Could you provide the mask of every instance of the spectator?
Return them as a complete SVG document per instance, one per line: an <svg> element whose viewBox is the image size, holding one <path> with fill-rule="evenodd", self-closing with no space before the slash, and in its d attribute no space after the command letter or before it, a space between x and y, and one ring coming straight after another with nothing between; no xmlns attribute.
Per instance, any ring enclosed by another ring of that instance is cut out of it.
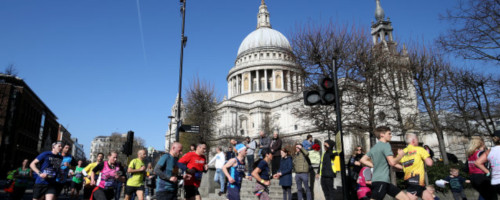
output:
<svg viewBox="0 0 500 200"><path fill-rule="evenodd" d="M12 200L21 200L28 186L30 181L31 181L32 173L28 165L28 159L24 159L22 163L22 166L18 168L14 174L14 179L15 177L13 192L11 195Z"/></svg>
<svg viewBox="0 0 500 200"><path fill-rule="evenodd" d="M225 154L226 154L225 157L226 161L231 160L229 159L234 158L236 157L236 153L233 150L233 146L231 145L229 145L227 150Z"/></svg>
<svg viewBox="0 0 500 200"><path fill-rule="evenodd" d="M459 175L459 170L456 168L451 167L450 170L450 176L449 176L444 179L448 184L449 182L450 186L453 196L454 200L465 200L467 199L465 194L463 190L464 190L464 183L471 183L469 182L471 181L467 180Z"/></svg>
<svg viewBox="0 0 500 200"><path fill-rule="evenodd" d="M357 192L357 196L359 200L369 200L371 196L371 191L370 187L372 182L371 180L372 176L371 168L364 166L360 171L357 181L359 188L358 186Z"/></svg>
<svg viewBox="0 0 500 200"><path fill-rule="evenodd" d="M303 148L308 151L312 150L313 140L313 139L312 135L307 135L306 141L305 139L302 143Z"/></svg>
<svg viewBox="0 0 500 200"><path fill-rule="evenodd" d="M154 170L151 162L149 162L146 169L146 175L145 180L146 178L145 191L146 199L149 200L153 198L154 196L154 190L156 186L156 180Z"/></svg>
<svg viewBox="0 0 500 200"><path fill-rule="evenodd" d="M196 144L191 144L190 147L190 151L188 152L195 152L196 150Z"/></svg>
<svg viewBox="0 0 500 200"><path fill-rule="evenodd" d="M246 142L247 154L246 158L247 160L248 176L251 176L251 173L253 169L253 165L255 157L254 156L255 150L257 146L257 142L253 140L252 141L250 137L246 137Z"/></svg>
<svg viewBox="0 0 500 200"><path fill-rule="evenodd" d="M292 198L291 188L292 186L292 174L293 164L292 159L289 155L289 153L287 149L283 148L280 152L281 156L280 166L279 170L277 174L275 174L275 178L279 178L279 183L282 187L283 193L283 200L291 200Z"/></svg>
<svg viewBox="0 0 500 200"><path fill-rule="evenodd" d="M429 153L431 159L434 159L434 153L432 149L427 145L424 145L424 149Z"/></svg>
<svg viewBox="0 0 500 200"><path fill-rule="evenodd" d="M483 154L486 147L484 142L482 138L478 137L473 137L471 140L467 150L467 164L469 176L470 181L473 188L479 192L480 196L485 199L492 200L490 199L496 200L498 196L491 192L489 192L493 190L489 181L489 177L487 177L485 172L482 171L479 167L474 164L478 159Z"/></svg>
<svg viewBox="0 0 500 200"><path fill-rule="evenodd" d="M309 187L309 173L312 169L311 167L311 163L308 157L309 153L309 152L304 149L301 144L298 144L294 147L296 147L296 151L293 160L293 167L296 173L295 178L296 183L297 187L297 192L298 200L302 200L303 196L302 187L303 184L306 194L306 198L307 200L311 200L311 191Z"/></svg>
<svg viewBox="0 0 500 200"><path fill-rule="evenodd" d="M260 130L259 134L260 138L259 153L258 153L261 159L262 157L262 152L270 152L270 149L269 151L271 141L262 130L261 132Z"/></svg>
<svg viewBox="0 0 500 200"><path fill-rule="evenodd" d="M224 193L225 189L225 177L223 172L222 169L226 161L225 155L223 151L222 152L222 147L217 147L216 149L217 153L208 164L209 165L210 165L215 162L216 173L214 177L214 181L220 184L220 190L218 194L220 196Z"/></svg>
<svg viewBox="0 0 500 200"><path fill-rule="evenodd" d="M323 154L321 158L320 166L318 170L318 175L317 173L316 178L320 178L321 176L321 186L326 200L327 199L333 199L334 191L333 192L334 186L334 179L336 176L336 168L341 167L339 166L335 166L335 161L338 157L338 153L334 150L335 145L334 141L330 140L326 140L324 143L325 152Z"/></svg>
<svg viewBox="0 0 500 200"><path fill-rule="evenodd" d="M276 174L280 166L280 160L281 155L280 151L282 146L282 142L280 138L279 140L279 136L277 131L276 130L273 134L273 138L270 145L271 152L272 152L274 157L272 161L272 173L273 175Z"/></svg>
<svg viewBox="0 0 500 200"><path fill-rule="evenodd" d="M492 193L500 194L500 130L496 130L492 139L495 146L491 148L491 150L485 152L475 163L475 165L479 168L484 172L485 172L487 177L491 175L491 187L494 189L489 192ZM484 165L487 161L490 163L491 170L487 169Z"/></svg>
<svg viewBox="0 0 500 200"><path fill-rule="evenodd" d="M350 179L351 177L351 186L350 191L356 191L357 185L358 176L362 167L360 160L363 156L364 155L363 150L361 146L356 146L353 153L350 158L348 163L349 175Z"/></svg>

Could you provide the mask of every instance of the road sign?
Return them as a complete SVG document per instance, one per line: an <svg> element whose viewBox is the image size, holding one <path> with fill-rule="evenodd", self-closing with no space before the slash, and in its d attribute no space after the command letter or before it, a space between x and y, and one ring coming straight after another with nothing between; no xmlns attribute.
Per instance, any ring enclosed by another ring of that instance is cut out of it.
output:
<svg viewBox="0 0 500 200"><path fill-rule="evenodd" d="M190 133L199 133L200 128L198 127L200 126L194 125L183 125L180 127L180 131Z"/></svg>

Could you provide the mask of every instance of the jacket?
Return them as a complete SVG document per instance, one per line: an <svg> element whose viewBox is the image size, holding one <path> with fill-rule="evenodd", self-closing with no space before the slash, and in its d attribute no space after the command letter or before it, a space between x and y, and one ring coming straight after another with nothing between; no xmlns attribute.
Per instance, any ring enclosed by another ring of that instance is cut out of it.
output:
<svg viewBox="0 0 500 200"><path fill-rule="evenodd" d="M281 139L277 138L278 139L274 139L271 141L271 145L270 147L272 151L273 149L273 156L281 156L281 155L280 151L282 146L282 142Z"/></svg>
<svg viewBox="0 0 500 200"><path fill-rule="evenodd" d="M309 171L309 165L306 159L307 159L306 156L310 155L308 154L310 153L303 148L299 150L302 152L297 152L294 158L293 159L293 163L294 169L296 173L308 173Z"/></svg>
<svg viewBox="0 0 500 200"><path fill-rule="evenodd" d="M281 175L279 180L279 184L282 186L291 186L292 184L292 170L293 168L292 159L289 155L287 158L282 158L280 163L279 172L281 172Z"/></svg>
<svg viewBox="0 0 500 200"><path fill-rule="evenodd" d="M271 141L271 139L267 137L261 137L260 140L260 145L263 146L259 149L269 149Z"/></svg>
<svg viewBox="0 0 500 200"><path fill-rule="evenodd" d="M340 171L340 156L339 158L338 153L334 148L334 142L330 140L328 140L324 142L326 142L329 144L330 148L326 149L321 158L321 160L318 174L323 177L335 177L336 172ZM331 166L331 169L327 169L330 168ZM329 160L330 162L327 161Z"/></svg>

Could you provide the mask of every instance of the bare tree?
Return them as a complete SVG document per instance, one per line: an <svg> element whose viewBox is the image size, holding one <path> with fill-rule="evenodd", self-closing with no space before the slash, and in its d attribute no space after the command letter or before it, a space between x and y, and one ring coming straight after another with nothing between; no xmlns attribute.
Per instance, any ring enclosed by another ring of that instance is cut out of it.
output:
<svg viewBox="0 0 500 200"><path fill-rule="evenodd" d="M325 26L318 26L310 25L296 29L298 30L292 37L292 44L294 53L297 57L298 64L302 67L305 84L305 90L318 90L317 82L319 78L332 75L333 63L335 59L335 66L338 71L337 77L339 77L339 93L341 101L342 113L343 120L345 129L355 133L369 132L374 142L373 131L376 125L374 113L374 107L375 103L368 98L368 103L364 95L360 98L355 94L361 94L372 89L370 84L370 78L364 77L371 68L367 65L365 58L370 58L370 52L371 46L369 42L368 33L365 29L360 29L354 26L339 25L331 23ZM323 131L336 132L336 118L334 116L335 111L333 106L319 106L305 107L294 108L291 113L300 118L312 120L315 129ZM361 118L363 119L351 120L356 118ZM370 112L365 113L366 109Z"/></svg>
<svg viewBox="0 0 500 200"><path fill-rule="evenodd" d="M449 69L449 65L439 53L430 48L422 47L418 47L410 49L408 66L411 71L415 86L420 102L427 112L431 126L430 128L436 133L439 145L441 155L445 164L449 163L446 152L443 134L443 127L440 115L441 111L445 110L444 104L446 100L445 95L446 85L448 78L447 74L445 72Z"/></svg>
<svg viewBox="0 0 500 200"><path fill-rule="evenodd" d="M18 74L18 73L14 64L9 64L5 69L4 73L8 75L17 76Z"/></svg>
<svg viewBox="0 0 500 200"><path fill-rule="evenodd" d="M440 36L437 41L444 50L448 52L452 52L466 59L490 61L500 64L500 0L459 0L458 6L452 10L448 10L446 14L441 18L452 23L454 27L447 31L447 33Z"/></svg>
<svg viewBox="0 0 500 200"><path fill-rule="evenodd" d="M218 104L218 100L215 91L214 86L207 82L202 81L197 77L195 77L186 92L186 103L185 107L186 111L186 116L185 120L186 124L197 125L201 128L198 135L197 133L197 141L210 141L215 133L214 125L216 121L217 117L217 113L216 109Z"/></svg>

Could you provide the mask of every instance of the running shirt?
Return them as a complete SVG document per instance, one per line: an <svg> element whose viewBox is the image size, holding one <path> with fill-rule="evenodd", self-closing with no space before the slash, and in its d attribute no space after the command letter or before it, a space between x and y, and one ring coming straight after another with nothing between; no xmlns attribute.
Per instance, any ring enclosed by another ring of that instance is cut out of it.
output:
<svg viewBox="0 0 500 200"><path fill-rule="evenodd" d="M236 188L240 189L241 188L242 180L245 176L245 162L240 162L239 159L235 158L237 162L237 165L235 166L230 167L230 171L229 172L231 176L235 181L234 183L228 183L229 188Z"/></svg>
<svg viewBox="0 0 500 200"><path fill-rule="evenodd" d="M59 176L56 179L56 181L60 183L64 183L67 181L68 177L71 164L73 160L73 158L70 154L66 154L68 155L64 156L61 164Z"/></svg>
<svg viewBox="0 0 500 200"><path fill-rule="evenodd" d="M40 177L41 176L37 176L35 183L36 184L47 184L52 183L56 181L56 178L59 173L59 170L63 159L64 158L60 155L53 154L51 151L46 151L37 156L36 159L40 161L40 174L43 173L47 174L46 178L45 179Z"/></svg>
<svg viewBox="0 0 500 200"><path fill-rule="evenodd" d="M18 167L17 173L18 177L15 178L15 186L18 187L27 187L31 178L30 177L30 168L27 168L24 170L23 171L21 166L19 169Z"/></svg>
<svg viewBox="0 0 500 200"><path fill-rule="evenodd" d="M480 156L483 152L484 151L478 150L477 151L468 157L467 161L469 170L469 174L484 174L484 172L475 165L475 162Z"/></svg>
<svg viewBox="0 0 500 200"><path fill-rule="evenodd" d="M371 172L371 168L367 167L363 167L359 172L358 180L357 181L359 185L359 187L357 191L357 195L358 199L361 199L365 197L370 197L371 195L371 191L370 187L368 187L366 183L367 181L371 181L372 174Z"/></svg>
<svg viewBox="0 0 500 200"><path fill-rule="evenodd" d="M137 173L132 173L132 175L127 181L127 186L138 187L144 185L144 176L145 172L135 172ZM137 158L134 158L129 164L128 168L130 168L134 170L137 170L144 166L145 166L143 161L141 159Z"/></svg>
<svg viewBox="0 0 500 200"><path fill-rule="evenodd" d="M422 147L418 146L408 145L404 150L405 154L400 161L403 166L404 175L404 179L407 183L415 185L425 186L425 166L424 160L430 157L429 153Z"/></svg>
<svg viewBox="0 0 500 200"><path fill-rule="evenodd" d="M376 145L374 145L371 149L366 155L372 159L373 163L373 174L372 181L375 182L381 182L390 183L389 169L389 165L387 160L387 156L393 156L393 152L392 152L390 144L387 142L383 142L379 141Z"/></svg>
<svg viewBox="0 0 500 200"><path fill-rule="evenodd" d="M115 185L115 176L121 173L122 176L126 175L125 174L124 168L123 168L118 164L116 162L114 166L110 166L107 161L104 161L104 162L97 165L93 170L94 174L95 172L100 171L99 177L96 183L97 187L105 189L116 186Z"/></svg>
<svg viewBox="0 0 500 200"><path fill-rule="evenodd" d="M206 157L203 155L199 155L194 152L188 152L181 158L180 158L178 162L186 165L188 169L192 169L196 170L194 177L190 179L185 181L185 185L190 186L188 185L194 186L198 188L200 185L204 168L205 163L206 165Z"/></svg>
<svg viewBox="0 0 500 200"><path fill-rule="evenodd" d="M82 167L77 166L75 169L73 179L72 177L72 181L78 184L82 183L83 179L83 174L82 172L84 168Z"/></svg>
<svg viewBox="0 0 500 200"><path fill-rule="evenodd" d="M262 160L258 163L257 168L259 168L261 171L262 172L258 175L262 178L260 179L266 180L270 180L269 169L269 164L264 160Z"/></svg>
<svg viewBox="0 0 500 200"><path fill-rule="evenodd" d="M491 185L496 185L500 184L500 146L495 146L493 147L492 147L490 152L487 157L491 167Z"/></svg>
<svg viewBox="0 0 500 200"><path fill-rule="evenodd" d="M94 170L93 169L100 163L97 162L93 162L95 163L91 163L86 166L83 170L85 173L86 174L87 174L85 178L83 179L85 179L85 183L83 184L88 185L90 184L90 172ZM98 174L99 176L99 172L95 172L97 176Z"/></svg>

